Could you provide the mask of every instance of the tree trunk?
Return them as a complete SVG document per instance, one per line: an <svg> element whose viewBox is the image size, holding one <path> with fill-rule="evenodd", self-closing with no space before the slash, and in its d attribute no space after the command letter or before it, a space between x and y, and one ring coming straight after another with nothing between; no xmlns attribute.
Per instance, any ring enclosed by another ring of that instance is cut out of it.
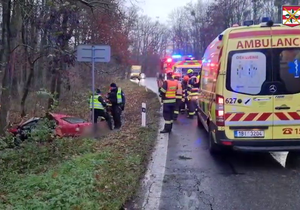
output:
<svg viewBox="0 0 300 210"><path fill-rule="evenodd" d="M30 64L30 70L29 75L26 82L24 89L23 95L21 99L21 117L24 117L26 115L25 106L26 100L29 92L33 77L34 77L34 64Z"/></svg>
<svg viewBox="0 0 300 210"><path fill-rule="evenodd" d="M2 3L2 42L1 59L1 63L4 63L3 67L1 67L1 71L3 72L1 100L0 99L1 104L0 113L0 135L4 133L7 126L7 115L9 110L10 104L10 93L9 76L10 44L10 19L11 5L11 1L9 0L3 0Z"/></svg>

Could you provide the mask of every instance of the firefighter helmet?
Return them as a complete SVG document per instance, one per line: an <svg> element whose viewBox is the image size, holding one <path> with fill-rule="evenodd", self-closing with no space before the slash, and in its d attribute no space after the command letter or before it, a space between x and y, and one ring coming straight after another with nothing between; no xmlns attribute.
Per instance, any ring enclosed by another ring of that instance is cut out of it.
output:
<svg viewBox="0 0 300 210"><path fill-rule="evenodd" d="M193 73L193 70L192 69L188 69L187 74Z"/></svg>
<svg viewBox="0 0 300 210"><path fill-rule="evenodd" d="M173 72L167 72L167 77L172 77L173 76Z"/></svg>

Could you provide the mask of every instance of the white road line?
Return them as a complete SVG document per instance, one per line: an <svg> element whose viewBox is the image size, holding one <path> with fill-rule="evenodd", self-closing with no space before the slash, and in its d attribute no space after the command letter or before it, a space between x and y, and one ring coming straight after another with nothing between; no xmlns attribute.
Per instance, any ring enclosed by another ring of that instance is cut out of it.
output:
<svg viewBox="0 0 300 210"><path fill-rule="evenodd" d="M146 190L143 202L142 209L147 210L157 210L159 209L161 193L162 193L163 181L165 173L166 164L168 147L169 134L158 134L156 145L153 154L152 152L151 160L148 165L147 171L144 178L143 183L143 188ZM145 83L145 84L149 90L150 88L153 92L157 93L157 85L154 78L149 78ZM164 124L163 117L160 120L160 128L163 128ZM162 107L160 111L162 112Z"/></svg>
<svg viewBox="0 0 300 210"><path fill-rule="evenodd" d="M162 193L163 181L165 173L167 155L169 135L167 134L159 134L158 136L157 143L155 149L155 150L152 155L152 161L149 163L147 171L145 175L143 183L144 183L144 189L146 189L145 195L142 207L143 210L157 210L159 209L161 193ZM161 119L160 127L162 127L164 123Z"/></svg>
<svg viewBox="0 0 300 210"><path fill-rule="evenodd" d="M286 161L288 153L289 152L270 152L271 156L279 163L284 167L286 166Z"/></svg>

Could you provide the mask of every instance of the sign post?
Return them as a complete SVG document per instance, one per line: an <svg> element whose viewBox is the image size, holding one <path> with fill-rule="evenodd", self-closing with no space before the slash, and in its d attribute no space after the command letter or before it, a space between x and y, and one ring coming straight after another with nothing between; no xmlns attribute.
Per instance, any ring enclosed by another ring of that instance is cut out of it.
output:
<svg viewBox="0 0 300 210"><path fill-rule="evenodd" d="M111 54L111 50L110 46L106 45L78 45L77 48L77 61L80 62L91 62L92 64L92 122L94 127L94 121L95 117L94 114L94 106L95 86L95 63L98 62L110 62Z"/></svg>
<svg viewBox="0 0 300 210"><path fill-rule="evenodd" d="M142 127L146 127L146 103L142 103Z"/></svg>

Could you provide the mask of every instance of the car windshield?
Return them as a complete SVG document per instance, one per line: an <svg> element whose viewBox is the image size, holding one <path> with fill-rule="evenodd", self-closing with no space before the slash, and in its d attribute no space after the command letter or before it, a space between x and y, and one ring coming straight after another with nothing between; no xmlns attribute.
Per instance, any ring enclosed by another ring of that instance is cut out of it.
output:
<svg viewBox="0 0 300 210"><path fill-rule="evenodd" d="M195 72L193 73L199 73L200 72L200 68L176 68L176 72L179 73L183 73L181 74L186 75L188 70L191 69Z"/></svg>
<svg viewBox="0 0 300 210"><path fill-rule="evenodd" d="M76 117L65 117L61 119L71 124L73 124L86 123L87 121L83 119Z"/></svg>
<svg viewBox="0 0 300 210"><path fill-rule="evenodd" d="M140 70L131 70L132 73L140 73Z"/></svg>
<svg viewBox="0 0 300 210"><path fill-rule="evenodd" d="M272 49L262 49L250 50L230 51L228 58L228 67L226 82L226 88L230 91L251 95L270 95L268 84L271 82L277 84L278 88L277 94L294 94L300 92L300 88L299 84L300 78L298 67L300 63L300 48L274 48Z"/></svg>

